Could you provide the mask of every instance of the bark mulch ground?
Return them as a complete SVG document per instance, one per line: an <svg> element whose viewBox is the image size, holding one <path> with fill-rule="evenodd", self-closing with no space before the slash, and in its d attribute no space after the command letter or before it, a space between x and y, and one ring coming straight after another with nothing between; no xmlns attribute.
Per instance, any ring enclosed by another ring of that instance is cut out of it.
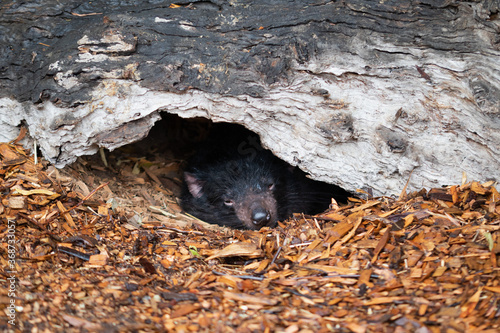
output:
<svg viewBox="0 0 500 333"><path fill-rule="evenodd" d="M17 145L1 143L0 148L0 240L0 330L4 332L156 332L160 331L195 332L500 332L500 260L500 197L492 182L482 183L474 182L403 195L399 198L382 197L352 200L345 206L332 205L330 210L318 216L296 215L276 228L257 231L238 231L205 224L182 214L176 202L179 162L150 161L125 155L105 167L100 160L84 159L63 170L57 170L42 160L35 164L34 157Z"/></svg>

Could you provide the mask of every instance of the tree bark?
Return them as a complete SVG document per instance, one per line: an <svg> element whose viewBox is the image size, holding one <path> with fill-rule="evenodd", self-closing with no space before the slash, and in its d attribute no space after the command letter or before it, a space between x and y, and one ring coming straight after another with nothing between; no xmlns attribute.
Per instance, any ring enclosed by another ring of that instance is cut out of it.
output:
<svg viewBox="0 0 500 333"><path fill-rule="evenodd" d="M47 158L58 167L73 162L77 156L94 153L99 147L116 148L144 137L163 111L186 117L200 117L243 124L260 135L264 145L284 160L308 172L316 179L334 183L347 189L370 188L377 194L397 194L410 178L409 189L459 183L463 172L477 180L500 179L500 22L498 1L411 0L391 1L279 1L265 0L243 1L74 1L36 0L28 2L12 0L0 8L0 130L4 140L12 139L19 124L25 124Z"/></svg>

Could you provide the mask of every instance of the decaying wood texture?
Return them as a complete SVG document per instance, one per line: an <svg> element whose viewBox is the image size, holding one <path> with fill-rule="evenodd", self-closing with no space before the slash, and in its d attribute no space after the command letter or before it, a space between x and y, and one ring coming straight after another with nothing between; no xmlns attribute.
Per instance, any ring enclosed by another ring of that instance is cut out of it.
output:
<svg viewBox="0 0 500 333"><path fill-rule="evenodd" d="M276 1L264 0L242 1L71 1L38 0L27 2L12 0L1 4L0 21L2 51L0 55L0 124L4 137L14 138L16 125L25 124L47 158L58 167L73 162L77 156L94 153L100 147L115 148L145 136L162 111L178 114L183 117L201 117L243 124L260 135L264 144L280 157L310 173L314 178L334 183L347 189L372 188L375 193L398 194L410 178L409 189L460 182L463 171L476 180L500 179L500 66L498 1L413 0L393 1Z"/></svg>

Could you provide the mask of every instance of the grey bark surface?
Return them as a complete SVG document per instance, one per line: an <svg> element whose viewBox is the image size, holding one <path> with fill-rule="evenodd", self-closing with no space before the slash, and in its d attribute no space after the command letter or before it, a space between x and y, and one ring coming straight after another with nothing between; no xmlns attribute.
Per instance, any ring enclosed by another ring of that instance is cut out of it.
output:
<svg viewBox="0 0 500 333"><path fill-rule="evenodd" d="M13 0L0 6L0 140L13 140L21 123L28 127L31 138L36 140L45 157L60 167L72 162L79 156L96 152L99 147L113 149L144 137L164 111L185 117L200 117L243 124L260 135L264 145L284 160L310 173L313 178L336 184L349 190L372 188L375 194L397 194L410 178L409 189L460 183L464 171L471 180L500 180L500 22L498 1L411 0L393 1L218 1L73 1L37 0L26 2Z"/></svg>

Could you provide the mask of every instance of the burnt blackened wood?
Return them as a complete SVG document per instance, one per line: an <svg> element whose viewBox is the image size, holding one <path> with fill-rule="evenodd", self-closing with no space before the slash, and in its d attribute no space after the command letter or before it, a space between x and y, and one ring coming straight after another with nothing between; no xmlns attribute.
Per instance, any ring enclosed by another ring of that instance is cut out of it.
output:
<svg viewBox="0 0 500 333"><path fill-rule="evenodd" d="M467 53L480 52L499 45L493 33L497 28L490 19L496 12L495 2L484 2L481 13L474 15L459 1L352 1L190 1L110 1L99 0L90 2L72 1L36 0L31 2L12 1L1 7L2 42L0 91L1 97L13 96L20 101L29 100L34 103L49 100L71 106L88 100L90 91L105 78L113 78L140 81L143 86L153 89L181 92L193 87L208 92L236 95L264 96L268 85L285 80L290 76L290 61L303 63L333 47L347 54L372 43L367 41L373 33L385 33L385 41L402 47L417 45L422 48ZM392 54L376 49L366 49L367 58L377 57L381 62L390 61ZM471 83L476 93L486 100L483 93L490 88L476 76ZM478 25L493 28L485 31L482 40L470 31Z"/></svg>

